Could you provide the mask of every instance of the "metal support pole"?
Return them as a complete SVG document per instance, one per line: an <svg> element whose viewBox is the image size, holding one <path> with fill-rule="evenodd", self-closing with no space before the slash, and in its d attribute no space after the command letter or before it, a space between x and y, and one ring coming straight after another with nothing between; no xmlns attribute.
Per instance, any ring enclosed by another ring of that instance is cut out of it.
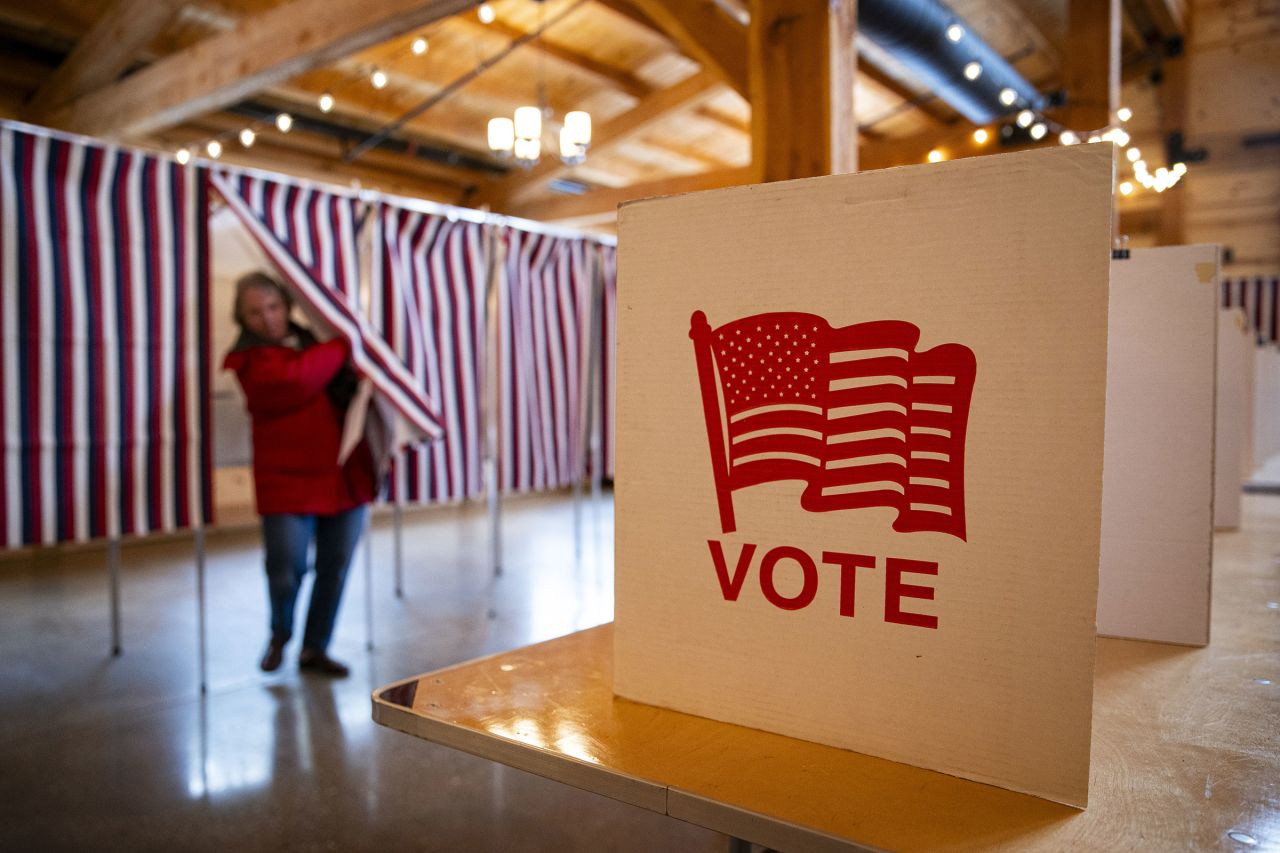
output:
<svg viewBox="0 0 1280 853"><path fill-rule="evenodd" d="M197 593L197 634L200 695L205 696L208 692L207 631L207 622L206 575L206 559L205 531L202 525L196 527L195 532L196 579Z"/></svg>
<svg viewBox="0 0 1280 853"><path fill-rule="evenodd" d="M483 420L485 432L485 458L483 464L488 502L492 575L496 578L502 575L501 508L498 457L502 368L501 361L504 327L502 322L499 287L503 262L504 244L497 237L498 226L493 226L488 231L486 243L487 282L486 291L486 336L483 404Z"/></svg>
<svg viewBox="0 0 1280 853"><path fill-rule="evenodd" d="M372 521L372 513L370 510L366 523L364 547L365 603L366 647L368 651L374 650L373 578L372 563L373 554L372 545L373 526Z"/></svg>
<svg viewBox="0 0 1280 853"><path fill-rule="evenodd" d="M403 582L403 554L402 505L398 502L394 505L393 516L395 596L399 599L404 599Z"/></svg>
<svg viewBox="0 0 1280 853"><path fill-rule="evenodd" d="M121 610L120 580L121 545L118 536L111 538L108 548L109 585L111 616L111 655L119 657L122 653Z"/></svg>

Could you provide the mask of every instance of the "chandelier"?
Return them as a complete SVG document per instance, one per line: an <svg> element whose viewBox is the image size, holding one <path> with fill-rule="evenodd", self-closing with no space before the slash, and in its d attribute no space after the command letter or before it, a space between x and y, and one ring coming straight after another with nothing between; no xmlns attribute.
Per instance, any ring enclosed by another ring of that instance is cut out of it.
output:
<svg viewBox="0 0 1280 853"><path fill-rule="evenodd" d="M517 165L527 169L533 167L541 159L544 116L550 115L545 92L545 77L541 50L538 57L537 106L521 106L516 109L512 118L498 117L489 119L487 137L490 150L502 159L513 158ZM591 117L586 111L576 110L565 114L559 137L559 158L567 167L584 163L591 140ZM540 1L540 22L533 41L538 39L545 28L545 4Z"/></svg>

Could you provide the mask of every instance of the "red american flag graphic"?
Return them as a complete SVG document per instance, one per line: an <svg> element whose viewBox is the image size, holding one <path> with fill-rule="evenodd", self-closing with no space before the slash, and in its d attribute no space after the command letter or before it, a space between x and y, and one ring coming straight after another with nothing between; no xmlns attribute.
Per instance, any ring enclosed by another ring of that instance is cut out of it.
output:
<svg viewBox="0 0 1280 853"><path fill-rule="evenodd" d="M935 531L966 539L963 480L965 436L977 361L969 347L952 343L917 352L920 329L905 321L885 320L834 328L819 315L793 312L763 313L711 328L703 311L692 315L690 336L693 340L723 532L736 530L732 491L771 481L798 480L806 484L799 503L806 512L821 512L869 507L889 507L899 510L892 529L899 532Z"/></svg>

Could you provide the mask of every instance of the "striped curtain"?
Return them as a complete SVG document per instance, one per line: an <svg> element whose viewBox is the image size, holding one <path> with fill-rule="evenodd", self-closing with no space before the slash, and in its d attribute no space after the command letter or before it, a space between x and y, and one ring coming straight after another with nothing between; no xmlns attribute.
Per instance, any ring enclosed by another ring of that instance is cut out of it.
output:
<svg viewBox="0 0 1280 853"><path fill-rule="evenodd" d="M1241 308L1245 313L1248 326L1254 332L1258 346L1280 344L1280 277L1253 276L1232 279L1224 278L1221 283L1222 291L1221 305L1225 308Z"/></svg>
<svg viewBox="0 0 1280 853"><path fill-rule="evenodd" d="M499 296L500 344L500 379L501 423L499 477L503 492L523 492L566 487L584 475L581 430L583 399L580 388L587 355L585 344L588 325L594 243L581 238L567 238L508 229L504 284Z"/></svg>
<svg viewBox="0 0 1280 853"><path fill-rule="evenodd" d="M602 281L602 305L600 349L600 374L596 420L600 437L598 460L591 460L605 478L612 479L614 475L615 378L617 276L616 247L601 244L597 247Z"/></svg>
<svg viewBox="0 0 1280 853"><path fill-rule="evenodd" d="M376 327L413 376L414 380L430 399L440 401L440 413L445 430L442 440L408 446L394 457L387 500L397 503L424 504L455 502L480 497L484 492L482 465L483 437L481 390L485 339L486 226L383 204L379 208L374 241L376 262L373 266L372 315Z"/></svg>
<svg viewBox="0 0 1280 853"><path fill-rule="evenodd" d="M212 174L212 183L293 288L301 303L351 344L353 364L360 374L370 379L377 393L395 409L416 437L438 438L443 431L435 402L425 394L418 381L368 319L360 303L359 225L362 206L358 199L288 182L220 169Z"/></svg>
<svg viewBox="0 0 1280 853"><path fill-rule="evenodd" d="M175 530L211 521L211 455L209 423L207 177L203 169L113 147L58 140L0 123L0 426L3 430L0 458L0 547L12 547Z"/></svg>

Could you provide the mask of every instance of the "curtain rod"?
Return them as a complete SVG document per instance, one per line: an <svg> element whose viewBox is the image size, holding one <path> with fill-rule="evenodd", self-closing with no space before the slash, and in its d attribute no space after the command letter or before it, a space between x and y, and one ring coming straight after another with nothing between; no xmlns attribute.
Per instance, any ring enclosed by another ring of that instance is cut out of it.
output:
<svg viewBox="0 0 1280 853"><path fill-rule="evenodd" d="M209 167L325 191L337 195L369 202L380 200L407 209L482 224L486 224L553 236L593 240L601 244L616 247L617 239L612 235L597 234L560 226L422 199L392 194L370 189L349 187L253 167L223 163L193 156L192 163L197 161ZM171 153L143 146L119 144L75 133L63 131L9 119L0 119L0 128L7 127L31 134L73 143L93 145L108 148L140 151L159 158L177 162Z"/></svg>

